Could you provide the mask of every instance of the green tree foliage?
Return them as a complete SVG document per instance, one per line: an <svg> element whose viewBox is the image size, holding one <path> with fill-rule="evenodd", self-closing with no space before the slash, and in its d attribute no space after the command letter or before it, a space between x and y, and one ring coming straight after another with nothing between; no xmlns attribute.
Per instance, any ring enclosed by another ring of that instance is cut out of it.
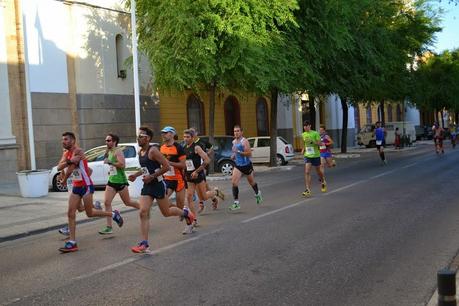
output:
<svg viewBox="0 0 459 306"><path fill-rule="evenodd" d="M418 68L413 72L412 85L410 99L418 108L428 111L438 111L444 109L448 109L452 111L459 112L459 49L451 51L446 51L438 55L432 54L427 54L418 61Z"/></svg>

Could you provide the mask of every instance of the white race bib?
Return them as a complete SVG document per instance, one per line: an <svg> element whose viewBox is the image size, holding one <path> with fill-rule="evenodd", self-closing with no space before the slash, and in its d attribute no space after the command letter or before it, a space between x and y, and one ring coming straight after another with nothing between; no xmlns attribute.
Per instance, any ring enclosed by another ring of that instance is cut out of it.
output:
<svg viewBox="0 0 459 306"><path fill-rule="evenodd" d="M194 165L192 160L186 160L186 167L187 171L194 171L195 169Z"/></svg>
<svg viewBox="0 0 459 306"><path fill-rule="evenodd" d="M175 176L175 170L173 166L170 166L170 170L165 173L164 175L167 176Z"/></svg>
<svg viewBox="0 0 459 306"><path fill-rule="evenodd" d="M117 168L115 166L111 165L109 167L109 175L112 176L117 175Z"/></svg>
<svg viewBox="0 0 459 306"><path fill-rule="evenodd" d="M163 177L164 176L160 175L156 177L157 181L160 182L163 180ZM157 169L155 172L155 173L160 171L160 169Z"/></svg>
<svg viewBox="0 0 459 306"><path fill-rule="evenodd" d="M78 181L82 180L82 176L80 170L78 169L76 169L72 171L72 176L73 180L77 180Z"/></svg>
<svg viewBox="0 0 459 306"><path fill-rule="evenodd" d="M376 145L382 145L382 140L376 140Z"/></svg>
<svg viewBox="0 0 459 306"><path fill-rule="evenodd" d="M315 154L315 152L314 147L306 147L306 154L311 155Z"/></svg>
<svg viewBox="0 0 459 306"><path fill-rule="evenodd" d="M321 145L320 148L320 150L325 150L326 148L326 146L325 145Z"/></svg>
<svg viewBox="0 0 459 306"><path fill-rule="evenodd" d="M142 175L145 176L149 175L150 174L148 168L146 167L141 167Z"/></svg>

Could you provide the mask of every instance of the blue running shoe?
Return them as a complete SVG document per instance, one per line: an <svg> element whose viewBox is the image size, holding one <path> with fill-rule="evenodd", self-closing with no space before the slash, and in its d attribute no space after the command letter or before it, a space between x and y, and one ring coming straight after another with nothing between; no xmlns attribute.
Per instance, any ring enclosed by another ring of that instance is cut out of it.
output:
<svg viewBox="0 0 459 306"><path fill-rule="evenodd" d="M57 231L61 234L65 236L69 236L70 235L70 231L68 227L68 226L61 228Z"/></svg>
<svg viewBox="0 0 459 306"><path fill-rule="evenodd" d="M59 252L66 253L78 251L78 247L76 242L74 241L67 241L64 246L65 247L59 248Z"/></svg>
<svg viewBox="0 0 459 306"><path fill-rule="evenodd" d="M124 222L124 221L118 210L114 210L113 213L113 217L112 219L116 222L119 227L122 227Z"/></svg>

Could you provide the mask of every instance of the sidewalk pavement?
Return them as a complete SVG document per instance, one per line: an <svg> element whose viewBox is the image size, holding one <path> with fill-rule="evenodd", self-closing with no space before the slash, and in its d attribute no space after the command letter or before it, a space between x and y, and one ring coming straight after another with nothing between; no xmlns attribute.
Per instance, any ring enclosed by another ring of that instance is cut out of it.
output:
<svg viewBox="0 0 459 306"><path fill-rule="evenodd" d="M27 236L57 229L67 225L67 207L68 193L64 192L50 192L47 196L39 198L21 198L18 183L10 184L4 184L0 186L0 243L7 241L16 239ZM254 165L256 173L275 171L289 171L296 165L303 164L303 158L300 153L297 153L294 159L289 162L286 166L274 167L269 167L266 165ZM339 149L333 150L336 158L358 158L362 152L374 152L374 148L369 149L363 148L349 148L348 153L344 154L338 153ZM208 176L208 180L214 182L213 184L219 186L220 185L224 186L230 178L216 174ZM117 209L121 212L132 211L133 209L125 206L118 196L112 202L113 209ZM77 223L89 222L98 220L100 218L87 218L84 213L77 213ZM97 190L94 195L94 201L98 200L103 204L104 190ZM390 147L387 151L391 151Z"/></svg>

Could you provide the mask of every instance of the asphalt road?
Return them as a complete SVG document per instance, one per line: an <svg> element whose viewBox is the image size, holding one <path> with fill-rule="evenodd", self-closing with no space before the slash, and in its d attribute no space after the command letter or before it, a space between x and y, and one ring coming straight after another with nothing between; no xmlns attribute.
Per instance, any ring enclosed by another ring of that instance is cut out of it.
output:
<svg viewBox="0 0 459 306"><path fill-rule="evenodd" d="M31 305L310 305L425 305L435 289L437 270L448 265L459 250L458 166L459 152L448 148L445 156L435 156L432 146L421 146L414 150L388 154L389 164L382 167L374 152L362 155L359 159L338 160L338 167L327 171L328 193L320 193L318 181L314 178L313 197L306 199L299 196L304 188L301 164L286 171L261 173L256 177L266 201L258 208L245 180L241 186L241 212L230 213L223 208L230 204L229 199L215 212L208 210L199 217L201 225L193 235L181 236L183 225L174 218L163 218L156 209L152 212L151 246L153 253L149 255L137 255L130 252L130 247L139 241L137 212L127 213L125 226L107 238L97 234L104 221L86 223L78 227L79 252L60 255L57 250L64 242L55 231L0 244L0 304ZM230 194L230 182L217 182Z"/></svg>

